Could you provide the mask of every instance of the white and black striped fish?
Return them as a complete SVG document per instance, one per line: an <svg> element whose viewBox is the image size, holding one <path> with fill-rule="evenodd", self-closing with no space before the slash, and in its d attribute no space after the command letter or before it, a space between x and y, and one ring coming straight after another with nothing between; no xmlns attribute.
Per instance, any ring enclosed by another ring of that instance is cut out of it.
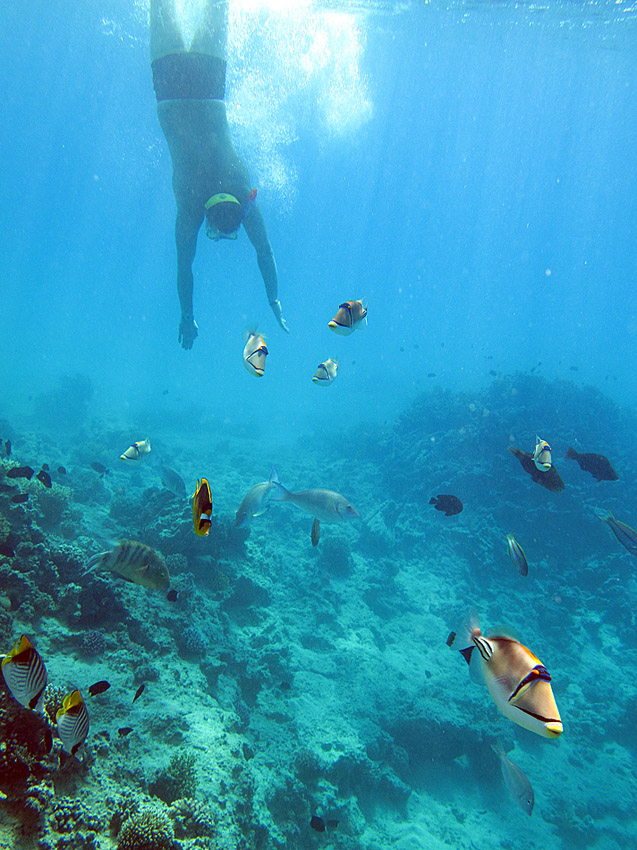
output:
<svg viewBox="0 0 637 850"><path fill-rule="evenodd" d="M89 729L89 717L87 709L79 690L75 690L64 698L62 708L56 713L57 732L65 751L71 755L75 755L86 739Z"/></svg>
<svg viewBox="0 0 637 850"><path fill-rule="evenodd" d="M110 550L97 554L90 559L85 572L89 572L95 569L102 569L109 570L120 575L126 580L148 588L162 591L168 588L170 581L169 573L166 565L160 554L150 547L137 541L122 540Z"/></svg>
<svg viewBox="0 0 637 850"><path fill-rule="evenodd" d="M26 636L22 635L13 648L2 660L1 666L4 679L11 693L20 704L29 709L34 709L38 706L47 683L47 673L43 660Z"/></svg>

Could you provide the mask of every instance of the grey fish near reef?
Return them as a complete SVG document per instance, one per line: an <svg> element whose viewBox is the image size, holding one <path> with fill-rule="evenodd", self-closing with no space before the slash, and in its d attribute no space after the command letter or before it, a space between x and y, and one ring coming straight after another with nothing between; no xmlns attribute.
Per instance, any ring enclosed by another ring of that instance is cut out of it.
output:
<svg viewBox="0 0 637 850"><path fill-rule="evenodd" d="M285 501L290 502L305 511L324 522L330 523L339 522L344 522L360 517L358 513L343 495L333 491L321 489L306 490L292 493L280 484L275 470L275 478L273 479L275 486L272 497L276 501Z"/></svg>
<svg viewBox="0 0 637 850"><path fill-rule="evenodd" d="M10 457L11 453L11 440L7 439L5 443L5 453L6 457Z"/></svg>
<svg viewBox="0 0 637 850"><path fill-rule="evenodd" d="M431 498L429 504L434 505L436 510L444 512L446 516L456 515L463 511L463 505L460 499L452 495L441 494Z"/></svg>
<svg viewBox="0 0 637 850"><path fill-rule="evenodd" d="M637 556L637 532L632 528L621 521L617 521L610 511L607 511L603 514L598 514L600 519L608 524L617 539L632 555Z"/></svg>
<svg viewBox="0 0 637 850"><path fill-rule="evenodd" d="M61 475L66 475L67 473L66 469L64 466L60 466L57 468L57 472Z"/></svg>
<svg viewBox="0 0 637 850"><path fill-rule="evenodd" d="M528 576L528 563L524 551L511 533L506 535L508 553L511 560L516 567L519 573L523 576Z"/></svg>
<svg viewBox="0 0 637 850"><path fill-rule="evenodd" d="M101 680L91 685L88 689L88 691L91 696L95 696L105 692L111 687L109 682L105 680Z"/></svg>
<svg viewBox="0 0 637 850"><path fill-rule="evenodd" d="M173 469L165 466L162 470L161 477L164 487L176 496L180 498L187 499L187 493L185 483L179 474Z"/></svg>
<svg viewBox="0 0 637 850"><path fill-rule="evenodd" d="M559 492L563 490L565 486L553 463L546 471L541 472L537 469L533 459L533 454L509 445L508 449L519 461L525 471L530 475L533 480L552 492Z"/></svg>
<svg viewBox="0 0 637 850"><path fill-rule="evenodd" d="M167 567L161 555L150 547L137 541L122 540L110 550L95 555L89 560L84 574L97 569L109 570L120 575L126 580L147 588L163 591L169 587L170 579Z"/></svg>
<svg viewBox="0 0 637 850"><path fill-rule="evenodd" d="M89 729L89 717L87 709L79 690L76 690L64 697L62 708L58 710L56 716L57 732L65 751L74 757L87 737Z"/></svg>
<svg viewBox="0 0 637 850"><path fill-rule="evenodd" d="M118 735L121 737L125 737L129 734L132 733L133 729L132 727L123 727L118 729Z"/></svg>
<svg viewBox="0 0 637 850"><path fill-rule="evenodd" d="M4 679L9 690L15 699L25 708L36 709L40 702L47 683L47 672L42 658L26 636L22 635L11 650L2 660L1 666Z"/></svg>
<svg viewBox="0 0 637 850"><path fill-rule="evenodd" d="M495 745L491 746L500 761L502 776L506 787L512 797L521 810L530 816L532 813L534 805L534 792L530 782L526 775L519 766L508 757L500 741Z"/></svg>
<svg viewBox="0 0 637 850"><path fill-rule="evenodd" d="M314 518L311 530L311 542L313 547L316 547L318 545L320 537L320 522L318 518Z"/></svg>
<svg viewBox="0 0 637 850"><path fill-rule="evenodd" d="M29 496L28 492L14 495L11 499L11 502L15 504L23 504L28 502Z"/></svg>
<svg viewBox="0 0 637 850"><path fill-rule="evenodd" d="M13 548L9 544L5 543L0 543L0 556L5 557L11 558L15 557L15 552Z"/></svg>
<svg viewBox="0 0 637 850"><path fill-rule="evenodd" d="M593 453L579 453L574 449L569 447L565 455L565 459L572 459L576 461L582 470L591 474L598 482L603 480L612 481L618 480L618 476L608 459L604 455Z"/></svg>
<svg viewBox="0 0 637 850"><path fill-rule="evenodd" d="M102 476L109 473L109 469L99 462L92 462L90 465L92 469Z"/></svg>
<svg viewBox="0 0 637 850"><path fill-rule="evenodd" d="M9 485L2 483L0 483L0 492L3 493L13 493L16 491L17 487L14 485Z"/></svg>
<svg viewBox="0 0 637 850"><path fill-rule="evenodd" d="M142 694L145 688L145 684L141 684L137 690L133 698L132 702L134 703Z"/></svg>
<svg viewBox="0 0 637 850"><path fill-rule="evenodd" d="M264 514L269 510L271 493L277 479L276 467L272 467L269 480L257 484L252 487L245 496L240 505L236 513L235 522L235 527L243 527L249 524L251 520Z"/></svg>
<svg viewBox="0 0 637 850"><path fill-rule="evenodd" d="M7 478L12 479L25 478L29 480L33 477L34 473L33 467L25 466L21 466L17 467L14 467L9 470L6 475Z"/></svg>

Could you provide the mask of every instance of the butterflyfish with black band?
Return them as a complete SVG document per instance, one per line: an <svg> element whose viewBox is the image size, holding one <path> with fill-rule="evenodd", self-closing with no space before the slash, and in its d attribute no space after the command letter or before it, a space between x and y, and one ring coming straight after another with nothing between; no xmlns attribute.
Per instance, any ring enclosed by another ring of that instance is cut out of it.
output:
<svg viewBox="0 0 637 850"><path fill-rule="evenodd" d="M79 690L75 690L64 697L62 708L57 711L56 718L57 732L64 750L74 757L86 739L89 729L89 716L86 706Z"/></svg>
<svg viewBox="0 0 637 850"><path fill-rule="evenodd" d="M22 635L7 655L2 658L1 667L4 680L13 697L25 708L38 709L47 683L47 672L43 660L33 645L26 636Z"/></svg>
<svg viewBox="0 0 637 850"><path fill-rule="evenodd" d="M264 374L266 358L269 353L263 335L257 334L256 328L247 332L246 341L243 353L243 360L244 366L249 373L257 377L262 377Z"/></svg>
<svg viewBox="0 0 637 850"><path fill-rule="evenodd" d="M319 364L311 380L318 386L328 386L332 384L336 378L338 369L338 362L331 358L328 359Z"/></svg>
<svg viewBox="0 0 637 850"><path fill-rule="evenodd" d="M475 665L479 668L492 698L501 713L518 725L545 738L556 738L562 734L563 726L551 686L552 677L540 660L523 644L500 629L494 630L485 636L478 625L473 625L470 633L471 645L459 651L473 670Z"/></svg>
<svg viewBox="0 0 637 850"><path fill-rule="evenodd" d="M196 488L192 498L192 504L194 531L197 536L203 537L208 535L212 525L211 518L213 507L213 503L212 496L208 480L202 477L201 481L197 480Z"/></svg>
<svg viewBox="0 0 637 850"><path fill-rule="evenodd" d="M141 460L148 454L151 452L151 446L149 438L141 441L137 441L131 444L128 449L120 455L120 460L124 461L131 460Z"/></svg>
<svg viewBox="0 0 637 850"><path fill-rule="evenodd" d="M328 327L337 334L344 336L352 334L356 329L364 327L367 323L367 306L364 306L362 300L350 300L340 304L337 312L332 320L328 323Z"/></svg>

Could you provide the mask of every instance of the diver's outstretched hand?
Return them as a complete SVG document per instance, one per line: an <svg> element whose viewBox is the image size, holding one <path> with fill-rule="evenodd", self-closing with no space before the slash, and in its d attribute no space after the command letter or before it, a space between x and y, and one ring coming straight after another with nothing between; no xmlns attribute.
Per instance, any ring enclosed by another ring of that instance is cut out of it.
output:
<svg viewBox="0 0 637 850"><path fill-rule="evenodd" d="M286 333L290 332L285 319L282 314L282 310L281 305L279 299L269 303L275 316L280 326Z"/></svg>
<svg viewBox="0 0 637 850"><path fill-rule="evenodd" d="M193 317L191 316L182 316L179 328L178 340L181 344L183 349L188 350L193 347L194 342L198 335L198 326Z"/></svg>

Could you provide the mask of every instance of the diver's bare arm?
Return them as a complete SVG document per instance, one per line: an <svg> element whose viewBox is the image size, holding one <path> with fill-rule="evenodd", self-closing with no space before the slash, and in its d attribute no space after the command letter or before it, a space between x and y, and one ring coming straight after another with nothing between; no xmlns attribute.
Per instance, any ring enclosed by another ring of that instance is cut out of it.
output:
<svg viewBox="0 0 637 850"><path fill-rule="evenodd" d="M269 303L279 324L284 331L290 332L282 313L282 309L278 297L278 278L275 258L268 238L263 219L258 207L254 207L243 223L248 236L256 251L258 264L264 283Z"/></svg>
<svg viewBox="0 0 637 850"><path fill-rule="evenodd" d="M198 332L197 326L194 320L193 303L193 280L192 265L195 257L198 232L203 218L188 215L178 210L175 227L178 266L177 273L177 283L178 293L181 309L181 317L178 340L184 349L191 349Z"/></svg>

